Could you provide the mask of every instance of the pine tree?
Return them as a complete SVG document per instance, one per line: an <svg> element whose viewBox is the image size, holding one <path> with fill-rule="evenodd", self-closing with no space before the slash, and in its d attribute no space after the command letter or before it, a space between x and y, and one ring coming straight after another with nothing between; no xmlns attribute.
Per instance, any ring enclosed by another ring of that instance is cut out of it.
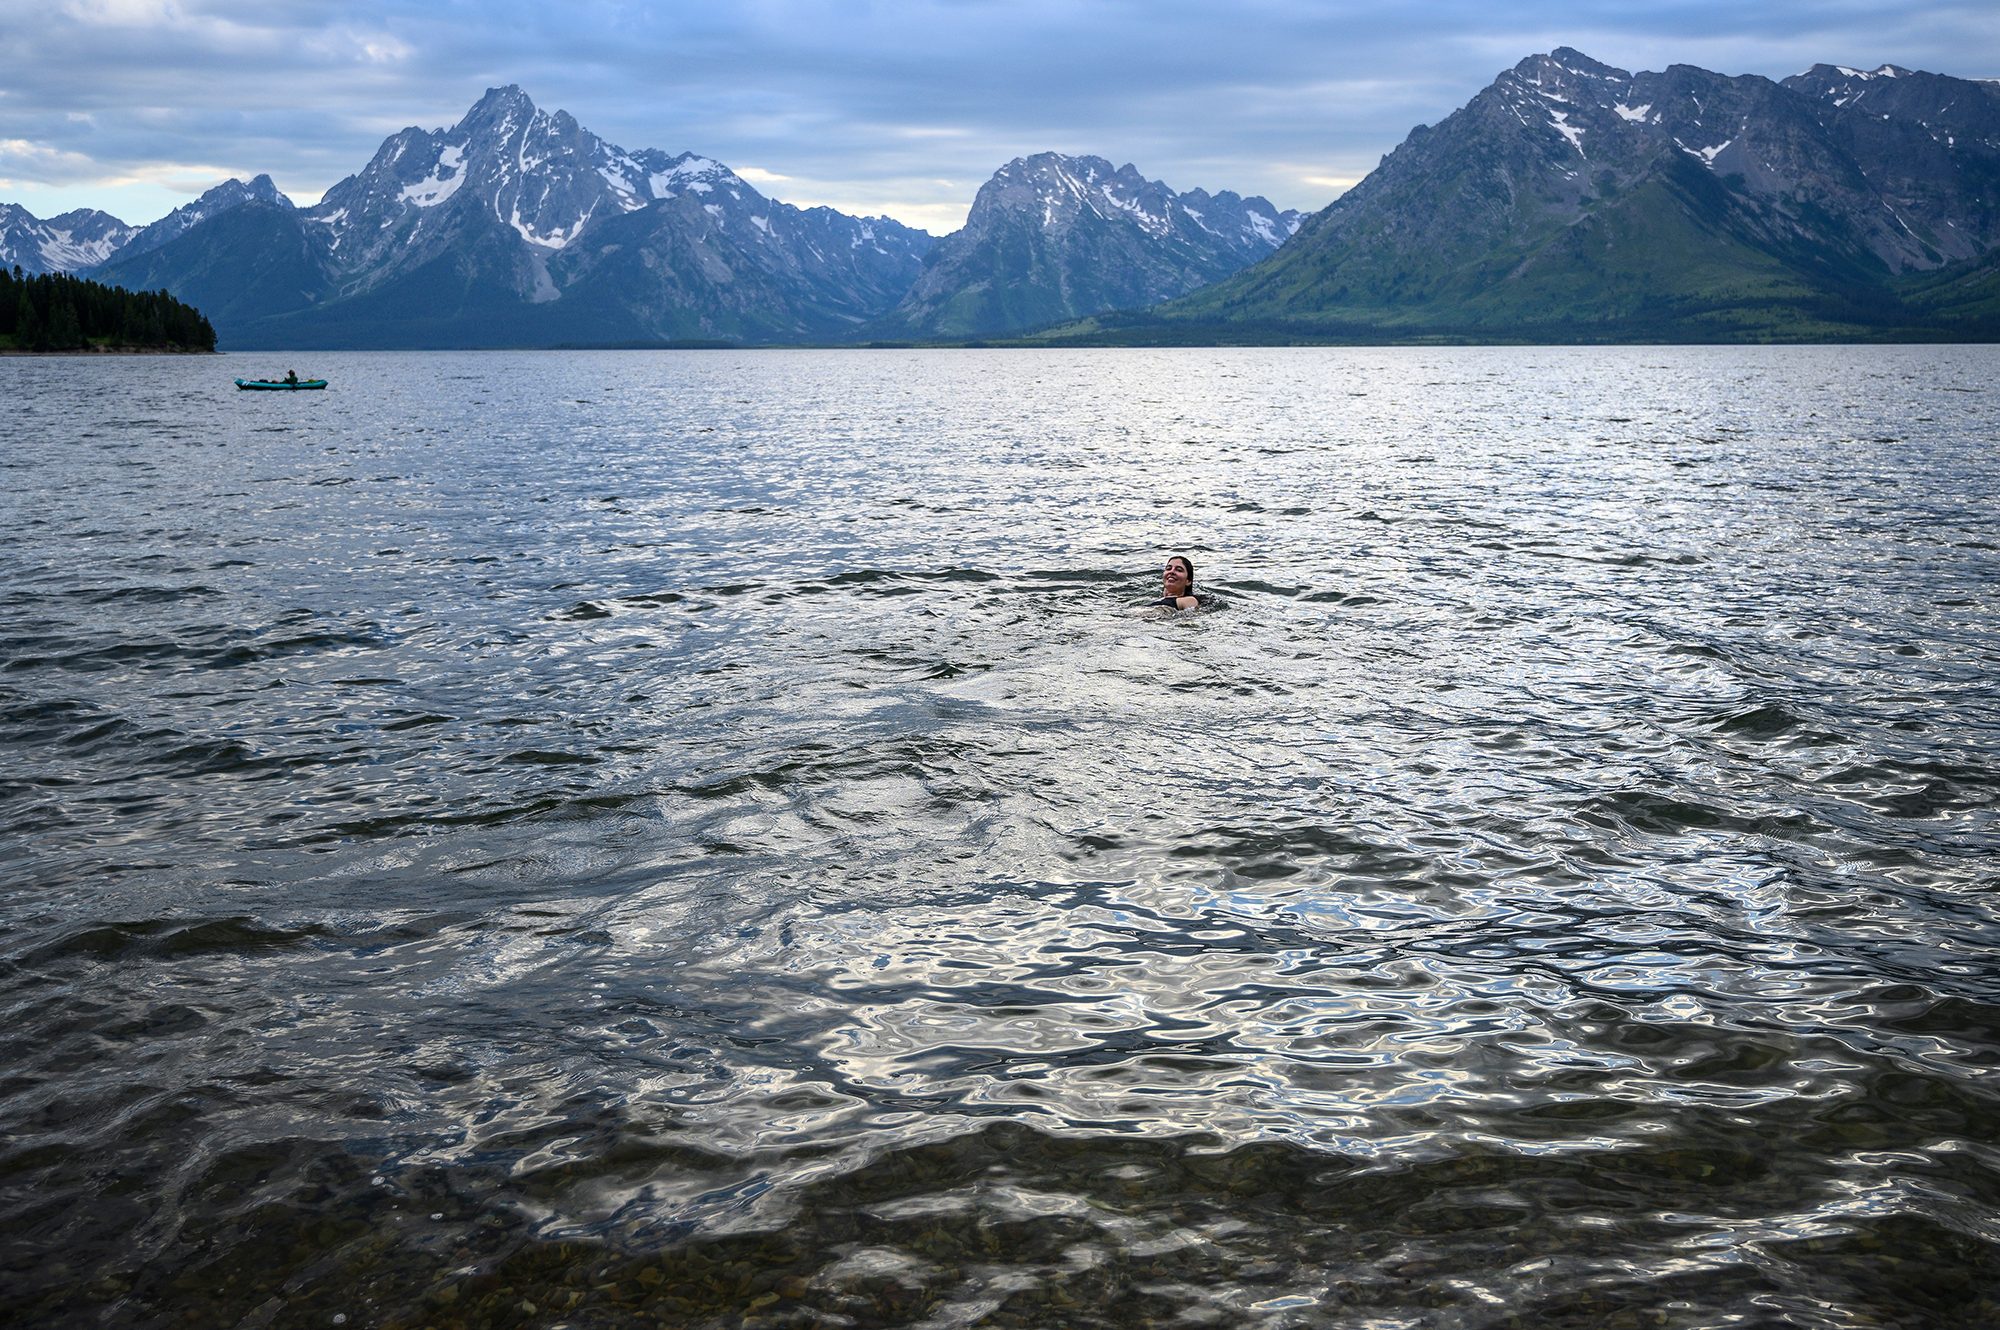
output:
<svg viewBox="0 0 2000 1330"><path fill-rule="evenodd" d="M77 349L85 345L80 323L74 306L65 291L53 308L48 324L47 339L50 349L59 351Z"/></svg>
<svg viewBox="0 0 2000 1330"><path fill-rule="evenodd" d="M33 351L65 351L88 348L94 343L107 343L115 347L151 346L213 351L216 339L213 327L200 311L165 292L135 292L61 274L26 277L17 264L11 272L0 266L0 344Z"/></svg>
<svg viewBox="0 0 2000 1330"><path fill-rule="evenodd" d="M15 343L18 348L26 350L44 350L41 323L27 284L22 284L16 315L15 334Z"/></svg>

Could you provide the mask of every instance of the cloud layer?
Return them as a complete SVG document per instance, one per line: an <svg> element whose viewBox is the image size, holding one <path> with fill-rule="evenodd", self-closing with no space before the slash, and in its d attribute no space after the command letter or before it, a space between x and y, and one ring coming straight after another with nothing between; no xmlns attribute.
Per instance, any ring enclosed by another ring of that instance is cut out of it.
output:
<svg viewBox="0 0 2000 1330"><path fill-rule="evenodd" d="M1886 61L1970 77L2000 76L2000 11L1989 4L1778 0L1762 6L1712 3L1514 5L1433 0L1401 5L1254 0L753 0L709 6L594 0L558 5L502 0L375 0L333 5L211 0L0 0L0 197L41 213L89 203L143 222L226 176L269 171L286 191L308 201L364 163L383 137L406 125L449 125L489 86L517 82L544 108L563 108L611 142L716 156L788 202L891 215L941 233L957 226L979 185L1008 158L1049 149L1106 156L1173 185L1263 194L1281 207L1319 208L1369 170L1417 124L1440 120L1520 57L1567 44L1626 69L1680 63L1781 77L1821 60L1869 67Z"/></svg>

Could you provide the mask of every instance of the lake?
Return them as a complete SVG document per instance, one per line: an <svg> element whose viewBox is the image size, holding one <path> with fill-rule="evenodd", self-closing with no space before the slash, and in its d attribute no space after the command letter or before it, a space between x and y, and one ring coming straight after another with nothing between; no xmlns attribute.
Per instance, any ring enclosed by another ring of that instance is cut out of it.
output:
<svg viewBox="0 0 2000 1330"><path fill-rule="evenodd" d="M0 1319L20 1325L1894 1327L2000 1324L2000 347L504 353L0 359ZM1145 610L1170 553L1192 557L1209 609ZM229 380L295 369L327 392L238 394Z"/></svg>

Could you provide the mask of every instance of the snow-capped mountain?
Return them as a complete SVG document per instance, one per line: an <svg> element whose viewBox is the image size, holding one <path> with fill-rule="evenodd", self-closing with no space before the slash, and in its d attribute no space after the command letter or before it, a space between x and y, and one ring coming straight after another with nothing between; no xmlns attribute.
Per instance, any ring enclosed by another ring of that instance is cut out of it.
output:
<svg viewBox="0 0 2000 1330"><path fill-rule="evenodd" d="M1358 186L1304 224L1295 240L1270 259L1162 311L1168 318L1379 329L1447 328L1473 335L1718 337L1816 335L1921 324L1904 301L1918 275L1990 254L2000 236L2000 86L1884 68L1867 73L1823 66L1783 83L1680 66L1635 75L1564 48L1523 60L1435 127L1420 126Z"/></svg>
<svg viewBox="0 0 2000 1330"><path fill-rule="evenodd" d="M364 169L334 185L314 207L294 210L263 176L247 187L233 181L151 228L97 272L104 281L173 291L209 312L226 344L435 346L726 340L796 342L867 336L946 336L1008 331L1107 308L1150 304L1228 274L1271 252L1297 228L1299 215L1229 193L1179 192L1098 158L1043 155L1008 164L986 186L943 262L923 263L933 238L888 218L862 218L770 200L722 163L696 154L624 149L596 137L564 112L542 112L519 87L491 89L453 127L403 130L387 139Z"/></svg>
<svg viewBox="0 0 2000 1330"><path fill-rule="evenodd" d="M246 204L254 203L286 209L294 207L293 202L279 191L269 175L259 174L249 182L231 179L207 191L195 201L174 210L166 216L140 229L124 244L96 262L101 264L112 258L128 259L158 248L179 237L203 222Z"/></svg>
<svg viewBox="0 0 2000 1330"><path fill-rule="evenodd" d="M1419 126L1362 183L1305 222L1261 199L1174 189L1099 158L1042 154L1009 162L981 189L964 228L941 241L897 223L771 201L721 163L690 153L622 150L511 87L491 90L452 128L403 130L311 209L295 209L266 178L229 182L137 234L101 214L72 214L48 224L0 205L0 251L29 269L89 266L102 281L170 292L203 308L230 346L439 346L593 344L691 339L769 342L989 336L1162 301L1153 322L1251 327L1257 337L1420 335L1561 339L1984 335L2000 325L2000 86L1904 69L1819 66L1782 83L1679 66L1634 75L1561 48L1522 61L1436 126Z"/></svg>
<svg viewBox="0 0 2000 1330"><path fill-rule="evenodd" d="M230 179L145 227L132 226L107 213L90 209L76 210L42 222L17 205L0 203L0 266L21 265L25 273L56 272L83 274L115 258L130 258L164 245L202 222L249 202L291 209L292 205L266 174L248 182Z"/></svg>
<svg viewBox="0 0 2000 1330"><path fill-rule="evenodd" d="M76 272L104 261L140 233L140 228L130 226L110 214L91 209L74 210L46 220L38 219L20 205L0 203L0 268L20 267L28 276L49 272Z"/></svg>
<svg viewBox="0 0 2000 1330"><path fill-rule="evenodd" d="M979 190L965 227L938 243L914 286L884 323L885 332L940 337L998 334L1106 310L1150 305L1220 279L1272 253L1298 228L1299 213L1278 210L1262 198L1199 190L1183 193L1098 157L1044 153L1008 162Z"/></svg>
<svg viewBox="0 0 2000 1330"><path fill-rule="evenodd" d="M408 128L386 140L365 170L336 184L306 216L321 228L341 270L367 271L439 234L445 223L473 212L502 225L544 256L575 242L595 218L639 209L682 188L713 189L717 177L735 178L718 164L694 157L670 158L654 149L632 154L605 143L563 111L544 113L517 86L490 90L456 126L436 131Z"/></svg>
<svg viewBox="0 0 2000 1330"><path fill-rule="evenodd" d="M721 163L690 153L624 150L593 135L565 112L543 112L517 87L489 90L454 127L406 129L388 138L362 171L337 183L313 208L234 210L155 249L116 257L99 275L129 285L166 285L211 311L226 344L432 346L636 342L689 338L782 341L832 338L882 313L909 287L932 237L887 218L859 218L771 201ZM253 237L263 249L261 270L246 262L238 281L212 251ZM260 282L259 298L248 300L241 283Z"/></svg>

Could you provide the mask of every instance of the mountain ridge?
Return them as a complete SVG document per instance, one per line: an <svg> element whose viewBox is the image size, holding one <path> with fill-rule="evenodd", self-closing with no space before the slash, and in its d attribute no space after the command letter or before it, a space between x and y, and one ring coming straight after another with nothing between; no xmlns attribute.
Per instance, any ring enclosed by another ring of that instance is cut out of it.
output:
<svg viewBox="0 0 2000 1330"><path fill-rule="evenodd" d="M217 311L226 336L275 345L495 345L1027 340L1739 340L2000 336L2000 86L1895 66L1817 65L1781 81L1677 65L1632 74L1565 46L1520 60L1436 125L1419 125L1355 187L1310 217L1225 191L1180 193L1104 158L1045 153L1013 159L982 186L963 228L940 239L893 222L777 203L712 158L611 146L562 111L542 112L518 86L489 89L454 127L391 134L363 169L298 210L264 177L228 182L133 237L93 271L132 287L166 287ZM42 254L56 240L20 209L0 215L0 239ZM93 214L98 234L123 223Z"/></svg>
<svg viewBox="0 0 2000 1330"><path fill-rule="evenodd" d="M722 163L695 153L624 149L596 137L566 112L539 109L518 85L489 88L452 127L407 127L386 137L365 166L328 189L317 204L298 209L264 176L226 182L138 233L90 271L128 286L174 289L212 312L227 341L265 346L480 346L694 342L831 343L1019 331L1030 325L1183 293L1269 253L1295 229L1299 214L1225 190L1179 192L1099 158L1039 154L1005 165L986 186L946 264L929 263L936 239L887 217L858 217L770 200ZM1024 243L1031 257L978 252L971 242L1000 194L1042 221ZM963 326L931 318L921 301L951 304L961 284L1011 294Z"/></svg>
<svg viewBox="0 0 2000 1330"><path fill-rule="evenodd" d="M1279 210L1260 197L1192 190L1182 194L1143 176L1130 164L1114 168L1107 159L1047 152L1010 160L981 188L962 228L939 240L909 292L875 328L880 335L940 338L993 335L1106 310L1157 303L1214 281L1274 251L1297 229L1299 213Z"/></svg>
<svg viewBox="0 0 2000 1330"><path fill-rule="evenodd" d="M695 154L623 149L599 139L562 111L544 112L516 85L489 89L455 125L435 131L411 126L389 136L362 170L338 182L310 209L293 209L281 198L242 198L148 250L114 256L95 271L126 285L181 287L217 315L226 340L269 346L493 346L711 338L740 341L794 341L838 336L886 309L911 281L932 237L887 218L853 218L825 209L801 209L766 198L721 163Z"/></svg>
<svg viewBox="0 0 2000 1330"><path fill-rule="evenodd" d="M481 346L689 342L837 343L926 330L882 322L917 285L935 238L886 217L858 217L770 200L724 164L698 154L624 149L598 138L564 111L543 111L516 85L488 89L454 126L433 130L410 126L387 137L363 169L337 183L311 208L296 209L265 178L229 182L168 217L93 271L125 285L174 288L212 311L227 340L266 346ZM1129 279L1073 283L1049 306L995 325L1003 330L1184 291L1268 252L1297 221L1261 200L1195 190L1181 196L1124 168L1088 159L1105 174L1095 225L1116 238L1100 267Z"/></svg>
<svg viewBox="0 0 2000 1330"><path fill-rule="evenodd" d="M1657 73L1628 73L1564 47L1519 61L1437 126L1419 126L1359 185L1303 224L1296 239L1268 260L1152 312L1158 322L1354 333L1552 338L1714 340L1951 332L1925 304L1904 301L1913 278L1958 263L1977 263L2000 239L2000 89L1939 75L1807 71L1794 86L1675 64ZM1853 109L1853 81L1901 84L1886 134ZM1938 137L1944 155L1911 153L1946 108L1964 132Z"/></svg>
<svg viewBox="0 0 2000 1330"><path fill-rule="evenodd" d="M20 205L0 202L0 270L19 266L27 276L79 272L104 261L140 234L143 228L132 226L107 213L91 208L76 209L41 220Z"/></svg>

